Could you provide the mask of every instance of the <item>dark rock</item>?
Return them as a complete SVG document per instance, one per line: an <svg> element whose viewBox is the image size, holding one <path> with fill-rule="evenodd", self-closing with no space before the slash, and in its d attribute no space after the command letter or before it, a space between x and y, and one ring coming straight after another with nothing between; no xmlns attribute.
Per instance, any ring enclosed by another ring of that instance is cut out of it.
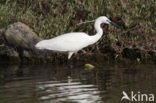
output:
<svg viewBox="0 0 156 103"><path fill-rule="evenodd" d="M0 62L7 62L13 60L13 62L19 62L19 55L17 51L13 48L5 45L4 44L0 46Z"/></svg>
<svg viewBox="0 0 156 103"><path fill-rule="evenodd" d="M153 51L148 51L148 55L149 53L151 57L151 60L155 62L156 64L156 50L151 50Z"/></svg>
<svg viewBox="0 0 156 103"><path fill-rule="evenodd" d="M23 57L30 58L34 56L35 55L31 52L37 51L34 46L35 46L35 44L41 40L43 40L37 36L36 33L33 32L31 28L30 28L26 25L20 22L16 22L18 23L14 23L7 26L7 27L0 30L0 60L2 61L4 60L9 61L11 58L12 57L18 58L19 60L20 54L21 52L18 51L19 49L22 50Z"/></svg>
<svg viewBox="0 0 156 103"><path fill-rule="evenodd" d="M125 58L132 59L130 60L135 60L139 58L139 59L143 59L144 58L146 53L144 53L146 52L138 48L124 48L122 52L122 56Z"/></svg>
<svg viewBox="0 0 156 103"><path fill-rule="evenodd" d="M5 30L3 30L2 34L5 40L10 46L17 47L24 49L33 49L35 44L41 40L41 38L40 38L36 35L37 34L33 32L32 29L31 29L26 25L20 22L16 22L18 23L11 24L6 27Z"/></svg>

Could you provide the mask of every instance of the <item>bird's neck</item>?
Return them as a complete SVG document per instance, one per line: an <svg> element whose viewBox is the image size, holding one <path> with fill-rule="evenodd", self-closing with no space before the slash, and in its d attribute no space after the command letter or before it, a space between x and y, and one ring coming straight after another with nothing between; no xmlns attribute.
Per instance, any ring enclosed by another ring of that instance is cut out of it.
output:
<svg viewBox="0 0 156 103"><path fill-rule="evenodd" d="M96 42L100 39L103 34L103 29L102 31L101 24L103 22L99 21L96 21L94 25L95 30L96 28L97 33L95 35L91 36L92 38L92 44Z"/></svg>

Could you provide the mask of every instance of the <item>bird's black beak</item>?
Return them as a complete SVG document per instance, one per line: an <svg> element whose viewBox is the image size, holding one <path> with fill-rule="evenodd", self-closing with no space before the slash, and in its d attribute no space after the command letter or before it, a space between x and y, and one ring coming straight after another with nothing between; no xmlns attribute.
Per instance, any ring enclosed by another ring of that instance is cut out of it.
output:
<svg viewBox="0 0 156 103"><path fill-rule="evenodd" d="M115 23L111 21L108 21L110 24L120 29L122 29L122 27L121 27Z"/></svg>

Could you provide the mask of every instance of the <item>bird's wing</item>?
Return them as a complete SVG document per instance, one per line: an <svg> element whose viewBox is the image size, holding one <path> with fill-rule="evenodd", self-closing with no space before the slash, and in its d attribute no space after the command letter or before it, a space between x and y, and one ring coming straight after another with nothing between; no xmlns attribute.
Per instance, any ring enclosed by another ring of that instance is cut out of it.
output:
<svg viewBox="0 0 156 103"><path fill-rule="evenodd" d="M67 33L69 34L65 34L54 38L48 40L44 40L39 43L38 42L38 46L42 47L40 46L42 46L43 49L47 49L57 51L77 51L88 45L87 43L88 39L89 36L84 33Z"/></svg>

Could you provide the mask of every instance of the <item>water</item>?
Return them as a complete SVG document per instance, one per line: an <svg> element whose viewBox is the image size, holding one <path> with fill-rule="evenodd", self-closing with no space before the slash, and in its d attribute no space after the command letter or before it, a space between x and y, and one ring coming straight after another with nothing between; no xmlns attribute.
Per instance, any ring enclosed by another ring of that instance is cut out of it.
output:
<svg viewBox="0 0 156 103"><path fill-rule="evenodd" d="M124 65L126 66L120 65L97 65L95 69L91 70L87 70L82 67L70 69L63 65L41 65L25 66L27 65L21 67L17 65L0 65L0 103L121 103L122 91L127 92L129 94L132 90L136 93L140 92L141 93L151 93L156 94L156 66L152 65ZM124 100L123 103L128 101Z"/></svg>

